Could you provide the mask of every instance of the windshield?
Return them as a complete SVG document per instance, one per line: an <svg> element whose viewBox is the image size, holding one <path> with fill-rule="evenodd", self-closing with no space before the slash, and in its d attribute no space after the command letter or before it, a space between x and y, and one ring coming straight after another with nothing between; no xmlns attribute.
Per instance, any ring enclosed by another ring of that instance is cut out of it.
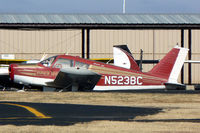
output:
<svg viewBox="0 0 200 133"><path fill-rule="evenodd" d="M45 66L50 67L52 63L53 63L57 56L54 56L49 58L45 60L44 60L41 62L39 62Z"/></svg>

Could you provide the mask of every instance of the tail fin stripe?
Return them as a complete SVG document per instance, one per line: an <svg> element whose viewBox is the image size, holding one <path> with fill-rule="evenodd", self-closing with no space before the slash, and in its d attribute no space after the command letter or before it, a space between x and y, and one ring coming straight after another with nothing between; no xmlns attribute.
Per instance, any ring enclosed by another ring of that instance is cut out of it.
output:
<svg viewBox="0 0 200 133"><path fill-rule="evenodd" d="M186 57L187 53L188 53L188 49L184 48L183 48L176 46L153 68L149 73L153 75L158 76L160 77L168 80L168 82L173 83L177 83L178 76L180 72Z"/></svg>

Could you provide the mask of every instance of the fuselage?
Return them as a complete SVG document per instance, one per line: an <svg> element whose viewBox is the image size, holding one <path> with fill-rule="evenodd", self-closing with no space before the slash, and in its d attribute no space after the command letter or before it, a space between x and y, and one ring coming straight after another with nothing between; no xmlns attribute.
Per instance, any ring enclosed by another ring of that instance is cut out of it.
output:
<svg viewBox="0 0 200 133"><path fill-rule="evenodd" d="M9 69L10 75L11 80L15 82L16 83L28 85L47 86L58 88L65 88L65 86L55 86L57 85L52 83L56 78L61 69L66 69L70 67L73 67L79 69L87 69L99 74L101 77L93 89L94 90L115 90L120 89L118 90L146 89L153 89L158 88L156 89L161 89L165 88L164 83L168 81L161 76L163 75L157 76L153 75L149 73L144 73L140 71L133 70L120 67L104 63L85 59L79 57L66 55L58 55L60 56L55 56L36 64L14 64L10 65Z"/></svg>

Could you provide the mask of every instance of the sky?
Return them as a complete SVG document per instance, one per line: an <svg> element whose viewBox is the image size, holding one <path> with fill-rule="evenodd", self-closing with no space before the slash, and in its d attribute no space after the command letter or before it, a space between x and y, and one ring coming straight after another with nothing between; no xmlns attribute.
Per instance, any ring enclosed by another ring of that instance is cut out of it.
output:
<svg viewBox="0 0 200 133"><path fill-rule="evenodd" d="M0 0L0 13L94 13L98 14L105 13L122 13L123 9L123 0ZM126 13L200 13L200 0L126 0Z"/></svg>

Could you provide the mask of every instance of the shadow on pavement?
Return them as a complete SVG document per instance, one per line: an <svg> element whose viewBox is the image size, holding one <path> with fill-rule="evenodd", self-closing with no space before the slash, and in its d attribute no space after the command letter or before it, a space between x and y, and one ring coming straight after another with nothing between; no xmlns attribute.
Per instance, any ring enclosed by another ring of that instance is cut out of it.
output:
<svg viewBox="0 0 200 133"><path fill-rule="evenodd" d="M101 120L120 121L133 121L133 120L136 116L140 116L151 115L161 112L163 110L160 108L148 108L138 107L116 106L108 106L92 105L70 104L53 104L41 103L11 102L0 102L0 120L0 125L5 125L10 124L19 126L24 125L54 125L61 126L72 125L81 122L88 122ZM28 106L33 108L47 116L51 116L53 118L46 119L42 119L38 118L32 113L25 109L20 107L3 104L1 104L2 103L11 103Z"/></svg>

